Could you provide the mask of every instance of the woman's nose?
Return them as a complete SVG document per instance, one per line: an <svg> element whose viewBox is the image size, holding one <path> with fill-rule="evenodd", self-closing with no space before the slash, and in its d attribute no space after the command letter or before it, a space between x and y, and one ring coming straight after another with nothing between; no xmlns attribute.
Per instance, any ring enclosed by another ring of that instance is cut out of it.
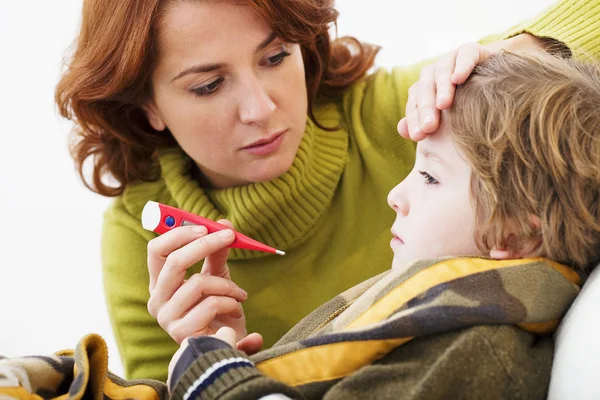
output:
<svg viewBox="0 0 600 400"><path fill-rule="evenodd" d="M407 216L409 212L409 203L406 198L405 194L402 189L403 185L403 182L401 182L392 189L389 193L387 197L387 201L389 206L397 213L403 216Z"/></svg>
<svg viewBox="0 0 600 400"><path fill-rule="evenodd" d="M240 108L239 113L241 122L245 124L256 124L262 126L266 126L269 122L276 108L275 104L267 91L258 80L254 78L247 82L245 88L242 92L240 102Z"/></svg>

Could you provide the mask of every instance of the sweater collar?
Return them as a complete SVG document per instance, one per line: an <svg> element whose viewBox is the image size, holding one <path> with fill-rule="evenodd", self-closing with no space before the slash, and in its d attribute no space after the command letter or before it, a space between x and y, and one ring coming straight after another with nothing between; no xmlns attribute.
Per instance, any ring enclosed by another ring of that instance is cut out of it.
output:
<svg viewBox="0 0 600 400"><path fill-rule="evenodd" d="M348 141L347 133L343 129L331 132L320 129L312 121L308 120L306 129L295 158L289 170L281 176L271 181L255 183L244 186L221 189L207 189L200 187L197 181L192 178L192 161L179 147L162 150L159 155L159 160L163 178L176 206L187 211L215 220L224 218L230 220L238 231L273 247L283 250L290 249L303 241L309 232L321 218L330 204L347 159ZM234 260L261 257L264 253L232 248L229 258Z"/></svg>

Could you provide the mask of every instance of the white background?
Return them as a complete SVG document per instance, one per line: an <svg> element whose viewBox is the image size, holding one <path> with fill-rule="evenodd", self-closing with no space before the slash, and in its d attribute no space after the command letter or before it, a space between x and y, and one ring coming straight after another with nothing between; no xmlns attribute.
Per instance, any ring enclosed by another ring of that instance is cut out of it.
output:
<svg viewBox="0 0 600 400"><path fill-rule="evenodd" d="M110 201L85 189L78 179L67 151L67 134L71 125L59 119L53 100L54 88L59 76L63 54L75 36L80 18L81 0L0 0L0 228L0 354L7 356L49 354L60 349L74 347L82 336L90 332L102 334L109 346L109 368L121 376L123 372L109 323L103 296L99 250L102 214ZM422 0L416 1L394 0L338 0L340 34L351 34L363 40L384 46L376 64L386 66L410 64L489 34L504 30L552 4L554 0Z"/></svg>

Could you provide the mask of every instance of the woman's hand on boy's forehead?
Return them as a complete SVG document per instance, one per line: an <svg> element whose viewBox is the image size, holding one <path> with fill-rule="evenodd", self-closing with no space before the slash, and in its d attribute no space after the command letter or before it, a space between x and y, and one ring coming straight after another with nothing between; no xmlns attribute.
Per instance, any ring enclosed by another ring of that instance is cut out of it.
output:
<svg viewBox="0 0 600 400"><path fill-rule="evenodd" d="M435 132L438 128L440 120L440 111L451 107L457 85L464 83L477 65L502 49L508 50L541 47L544 43L535 36L525 33L508 39L500 41L484 46L477 43L466 44L442 56L435 62L424 67L421 72L419 80L410 87L405 116L398 122L398 133L404 137L417 141L424 139L429 134Z"/></svg>
<svg viewBox="0 0 600 400"><path fill-rule="evenodd" d="M493 54L494 50L476 43L464 45L440 57L437 61L424 67L421 71L419 80L413 84L409 90L409 96L406 107L405 117L398 123L398 131L403 137L418 141L424 139L428 134L436 131L439 125L440 117L440 111L449 108L452 104L456 86L464 82L472 72L475 66Z"/></svg>

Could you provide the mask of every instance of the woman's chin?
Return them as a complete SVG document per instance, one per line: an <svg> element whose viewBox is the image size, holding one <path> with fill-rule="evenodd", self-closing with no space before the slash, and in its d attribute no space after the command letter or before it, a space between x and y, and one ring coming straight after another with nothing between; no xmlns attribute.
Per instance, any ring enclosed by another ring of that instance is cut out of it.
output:
<svg viewBox="0 0 600 400"><path fill-rule="evenodd" d="M280 162L267 162L263 165L259 166L257 164L252 172L252 175L248 177L249 181L257 183L261 182L265 182L277 179L286 173L291 167L293 162L293 158L290 160L276 160Z"/></svg>

